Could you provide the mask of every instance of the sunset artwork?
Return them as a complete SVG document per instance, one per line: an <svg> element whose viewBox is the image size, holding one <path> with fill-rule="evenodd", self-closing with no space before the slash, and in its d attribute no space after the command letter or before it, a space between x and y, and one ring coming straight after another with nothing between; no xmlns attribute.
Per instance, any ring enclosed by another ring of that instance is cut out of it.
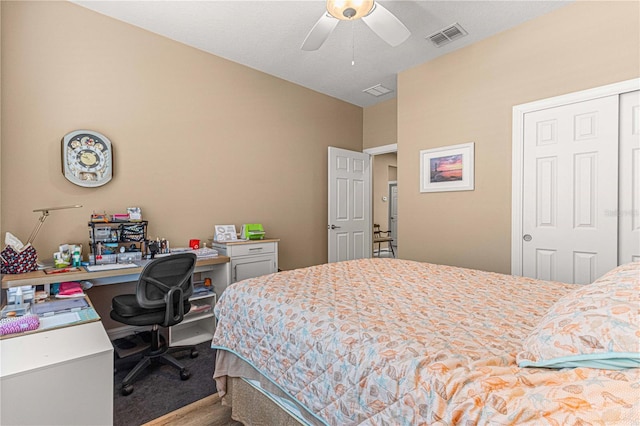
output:
<svg viewBox="0 0 640 426"><path fill-rule="evenodd" d="M474 190L474 157L475 147L474 142L468 143L441 147L423 150L420 151L420 192L428 192L465 191Z"/></svg>
<svg viewBox="0 0 640 426"><path fill-rule="evenodd" d="M430 160L430 182L433 183L440 182L461 181L463 178L463 155L461 154L432 158Z"/></svg>

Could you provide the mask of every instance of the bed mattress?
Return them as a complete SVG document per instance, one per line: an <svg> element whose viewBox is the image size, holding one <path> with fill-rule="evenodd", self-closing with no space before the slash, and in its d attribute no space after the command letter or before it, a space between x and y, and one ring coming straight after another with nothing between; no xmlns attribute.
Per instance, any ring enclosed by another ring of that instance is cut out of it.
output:
<svg viewBox="0 0 640 426"><path fill-rule="evenodd" d="M640 374L638 368L619 371L580 368L556 370L517 367L516 355L522 348L523 341L553 304L574 289L572 285L467 269L396 259L362 259L287 271L235 283L226 290L215 308L219 322L211 347L230 352L248 363L282 391L297 401L320 423L335 425L496 424L620 424L637 421L639 413ZM223 376L230 371L221 367L214 376L220 378L219 389L224 392Z"/></svg>

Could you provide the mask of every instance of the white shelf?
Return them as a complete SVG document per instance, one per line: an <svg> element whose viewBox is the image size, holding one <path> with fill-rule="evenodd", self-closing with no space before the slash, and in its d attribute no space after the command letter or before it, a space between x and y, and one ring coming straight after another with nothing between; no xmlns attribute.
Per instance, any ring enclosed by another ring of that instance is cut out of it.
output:
<svg viewBox="0 0 640 426"><path fill-rule="evenodd" d="M216 292L214 292L215 286L211 286L211 292L192 295L190 301L195 305L209 305L210 308L201 312L195 312L192 310L186 314L182 322L169 328L169 346L184 346L193 345L212 340L216 324L214 313L214 309L217 298ZM194 283L204 283L205 279L210 279L212 283L224 283L224 286L219 290L224 290L228 282L228 264L214 265L212 268L194 273Z"/></svg>
<svg viewBox="0 0 640 426"><path fill-rule="evenodd" d="M209 318L214 316L213 312L213 308L211 308L211 310L205 312L199 313L193 313L195 314L188 313L180 324L185 324L196 321L202 320L206 318ZM179 325L177 326L173 326L175 327L179 327Z"/></svg>
<svg viewBox="0 0 640 426"><path fill-rule="evenodd" d="M190 301L194 301L203 299L215 297L215 293L211 292L211 293L204 294L193 296L190 299Z"/></svg>
<svg viewBox="0 0 640 426"><path fill-rule="evenodd" d="M174 335L171 341L171 346L181 346L194 345L212 340L213 336L213 331L215 327L210 326L215 323L212 317L210 325L202 321L198 321L189 323L181 323L182 325L171 327Z"/></svg>

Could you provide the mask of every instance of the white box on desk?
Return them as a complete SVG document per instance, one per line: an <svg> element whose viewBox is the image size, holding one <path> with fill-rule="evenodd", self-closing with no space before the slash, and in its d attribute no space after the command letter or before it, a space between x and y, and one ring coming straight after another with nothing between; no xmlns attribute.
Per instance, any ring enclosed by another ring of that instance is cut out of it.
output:
<svg viewBox="0 0 640 426"><path fill-rule="evenodd" d="M117 255L115 254L105 254L107 255L102 255L101 258L96 261L94 255L89 255L89 260L90 264L108 264L117 263Z"/></svg>

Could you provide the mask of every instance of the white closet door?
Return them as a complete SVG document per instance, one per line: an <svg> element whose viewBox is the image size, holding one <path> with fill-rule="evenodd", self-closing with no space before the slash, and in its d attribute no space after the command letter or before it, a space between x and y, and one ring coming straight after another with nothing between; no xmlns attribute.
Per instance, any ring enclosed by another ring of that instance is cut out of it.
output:
<svg viewBox="0 0 640 426"><path fill-rule="evenodd" d="M620 178L620 203L618 212L619 220L619 264L635 261L640 261L640 90L620 95L620 162L619 166Z"/></svg>
<svg viewBox="0 0 640 426"><path fill-rule="evenodd" d="M535 278L582 284L589 283L617 265L618 241L617 215L611 213L618 209L618 96L616 95L528 113L524 117L523 231L523 275Z"/></svg>

